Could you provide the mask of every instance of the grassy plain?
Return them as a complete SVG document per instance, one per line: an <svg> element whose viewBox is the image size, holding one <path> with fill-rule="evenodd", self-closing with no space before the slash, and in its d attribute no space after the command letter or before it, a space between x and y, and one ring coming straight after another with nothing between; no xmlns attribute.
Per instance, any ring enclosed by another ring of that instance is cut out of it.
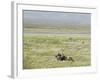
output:
<svg viewBox="0 0 100 80"><path fill-rule="evenodd" d="M32 35L28 34L24 34L23 37L24 42L23 43L23 53L24 51L23 58L23 69L30 69L45 68L49 68L66 67L74 67L87 66L91 65L91 60L90 43L91 41L90 34L34 34ZM68 61L57 61L55 57L55 56L58 52L62 52L63 49L65 56L72 56L75 61L76 62Z"/></svg>

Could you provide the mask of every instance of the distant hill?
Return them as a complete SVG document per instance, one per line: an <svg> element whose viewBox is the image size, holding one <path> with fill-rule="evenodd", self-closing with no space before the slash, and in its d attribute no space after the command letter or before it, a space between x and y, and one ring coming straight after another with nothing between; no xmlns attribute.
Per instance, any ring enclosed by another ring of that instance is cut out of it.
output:
<svg viewBox="0 0 100 80"><path fill-rule="evenodd" d="M51 33L55 33L53 32L57 33L55 32L65 33L63 32L72 33L79 33L90 34L91 30L91 27L88 25L55 25L41 24L33 24L28 26L24 25L25 27L24 26L24 31L29 33L32 32L30 33L34 32L38 33L39 32L43 33L45 32L48 33L46 32Z"/></svg>

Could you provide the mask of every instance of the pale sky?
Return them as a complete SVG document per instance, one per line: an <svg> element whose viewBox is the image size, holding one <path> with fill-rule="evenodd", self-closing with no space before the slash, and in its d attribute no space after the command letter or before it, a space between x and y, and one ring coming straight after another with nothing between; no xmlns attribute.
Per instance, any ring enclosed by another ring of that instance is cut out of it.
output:
<svg viewBox="0 0 100 80"><path fill-rule="evenodd" d="M79 25L82 25L90 27L91 21L91 14L87 13L73 13L69 12L71 13L65 12L58 12L44 11L37 11L25 10L23 11L24 17L23 15L24 25L28 27L28 25L41 24L57 25L75 25L73 26L77 25L75 26Z"/></svg>

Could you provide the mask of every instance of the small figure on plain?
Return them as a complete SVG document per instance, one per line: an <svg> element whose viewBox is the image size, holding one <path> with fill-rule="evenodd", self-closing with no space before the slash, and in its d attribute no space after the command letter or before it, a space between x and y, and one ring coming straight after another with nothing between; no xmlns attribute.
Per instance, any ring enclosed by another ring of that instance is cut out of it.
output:
<svg viewBox="0 0 100 80"><path fill-rule="evenodd" d="M61 54L59 53L55 56L57 59L57 60L61 60Z"/></svg>
<svg viewBox="0 0 100 80"><path fill-rule="evenodd" d="M66 56L63 54L59 53L54 57L58 58L56 59L62 61L66 60Z"/></svg>
<svg viewBox="0 0 100 80"><path fill-rule="evenodd" d="M74 62L74 60L72 56L67 56L67 60L70 61Z"/></svg>
<svg viewBox="0 0 100 80"><path fill-rule="evenodd" d="M74 62L74 60L72 56L66 56L62 53L59 53L55 56L57 60L61 61L65 61L65 60Z"/></svg>
<svg viewBox="0 0 100 80"><path fill-rule="evenodd" d="M58 52L57 56L61 56L60 52L59 54Z"/></svg>
<svg viewBox="0 0 100 80"><path fill-rule="evenodd" d="M62 61L66 60L66 57L62 52L61 57L61 61Z"/></svg>

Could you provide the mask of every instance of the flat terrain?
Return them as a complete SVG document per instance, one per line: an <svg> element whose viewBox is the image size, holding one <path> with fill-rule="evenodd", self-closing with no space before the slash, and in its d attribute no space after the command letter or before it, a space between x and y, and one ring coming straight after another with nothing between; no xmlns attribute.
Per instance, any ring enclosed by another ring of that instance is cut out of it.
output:
<svg viewBox="0 0 100 80"><path fill-rule="evenodd" d="M24 31L23 40L24 41L23 44L23 69L28 69L45 68L49 68L66 67L74 67L87 66L91 65L90 43L91 41L90 34L49 34L51 33L47 34L41 34L27 33L30 32L29 29L26 28ZM58 52L62 52L63 50L64 55L67 56L72 56L75 61L76 62L68 61L58 61L55 57L55 56ZM37 30L40 31L42 30Z"/></svg>
<svg viewBox="0 0 100 80"><path fill-rule="evenodd" d="M91 64L91 26L91 14L89 13L68 12L58 11L45 11L39 10L41 11L35 10L37 11L31 10L23 10L23 69L35 69L46 68L50 68L69 67L75 67L86 66L90 66ZM55 56L59 53L62 53L62 51L65 56L70 56L75 60L73 61L75 62L66 60L67 61L61 61L57 60Z"/></svg>

